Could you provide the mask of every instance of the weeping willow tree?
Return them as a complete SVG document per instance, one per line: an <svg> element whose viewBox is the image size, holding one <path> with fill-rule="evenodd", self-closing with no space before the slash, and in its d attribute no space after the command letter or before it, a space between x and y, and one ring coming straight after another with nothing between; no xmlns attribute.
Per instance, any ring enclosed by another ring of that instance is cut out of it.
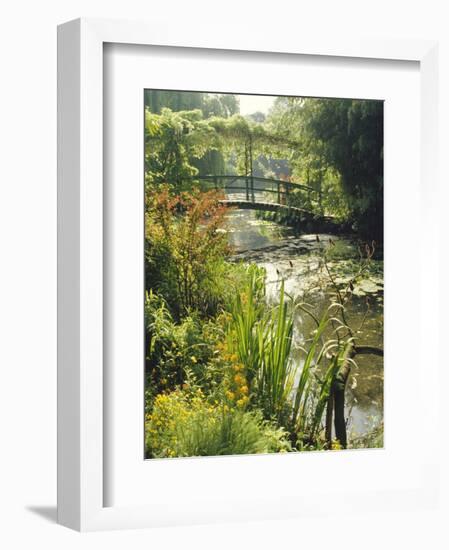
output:
<svg viewBox="0 0 449 550"><path fill-rule="evenodd" d="M178 191L182 190L183 182L188 178L198 174L198 168L194 165L194 161L203 158L208 151L217 148L214 144L215 138L214 131L203 118L202 111L196 110L175 112L165 107L159 115L153 113L147 108L145 112L145 180L147 185L156 186L163 184L168 184Z"/></svg>
<svg viewBox="0 0 449 550"><path fill-rule="evenodd" d="M294 177L311 186L320 187L331 213L347 219L352 222L359 232L372 239L381 240L383 235L383 102L368 100L281 97L276 99L275 105L267 119L267 125L270 131L288 139L296 139L300 144L299 150L293 151L289 160Z"/></svg>
<svg viewBox="0 0 449 550"><path fill-rule="evenodd" d="M146 142L152 146L153 153L160 149L151 137L155 138L159 137L170 148L171 158L161 158L152 165L147 162L147 168L155 168L157 172L167 172L167 176L172 179L174 171L166 170L170 164L174 164L175 176L178 172L182 176L184 172L182 168L183 160L182 150L177 156L176 150L178 146L182 149L186 146L189 151L189 143L180 142L179 123L179 116L174 122L171 134L168 127L170 123L166 110L169 109L176 113L187 113L191 111L200 111L203 119L207 119L211 117L220 117L225 118L230 117L239 112L239 102L238 97L232 94L216 94L199 92L156 90L145 90L145 110L155 115L162 115L165 109L164 131L154 135L151 131L146 132ZM198 155L198 149L193 150L188 160L189 167L187 171L204 174L215 173L226 173L226 160L219 148L210 148ZM186 129L192 130L191 120L183 124ZM160 174L154 178L156 182L160 180Z"/></svg>

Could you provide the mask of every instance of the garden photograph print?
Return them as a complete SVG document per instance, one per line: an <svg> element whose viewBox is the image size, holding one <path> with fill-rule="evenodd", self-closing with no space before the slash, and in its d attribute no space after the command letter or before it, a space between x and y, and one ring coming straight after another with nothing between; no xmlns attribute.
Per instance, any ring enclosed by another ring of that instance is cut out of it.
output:
<svg viewBox="0 0 449 550"><path fill-rule="evenodd" d="M145 274L144 311L145 335L145 458L150 459L232 455L383 448L384 427L383 408L384 386L383 361L383 140L384 103L378 100L274 96L188 91L144 90L144 193L145 213L144 256Z"/></svg>

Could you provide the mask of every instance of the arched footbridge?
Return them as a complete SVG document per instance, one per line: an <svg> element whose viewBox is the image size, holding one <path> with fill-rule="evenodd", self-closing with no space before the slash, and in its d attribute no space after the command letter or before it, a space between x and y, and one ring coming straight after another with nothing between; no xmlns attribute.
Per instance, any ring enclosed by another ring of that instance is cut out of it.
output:
<svg viewBox="0 0 449 550"><path fill-rule="evenodd" d="M221 201L223 205L236 208L277 212L282 212L300 219L320 218L327 221L332 221L332 218L323 215L321 191L303 184L271 178L267 178L249 175L201 175L190 179L196 181L203 190L212 189L223 192L224 197ZM294 205L292 200L293 194L295 196ZM301 206L301 197L303 202Z"/></svg>

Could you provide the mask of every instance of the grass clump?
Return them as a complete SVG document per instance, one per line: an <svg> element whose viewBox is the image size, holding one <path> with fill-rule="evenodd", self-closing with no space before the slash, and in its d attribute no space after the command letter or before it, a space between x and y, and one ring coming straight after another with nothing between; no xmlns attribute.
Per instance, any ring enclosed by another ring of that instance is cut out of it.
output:
<svg viewBox="0 0 449 550"><path fill-rule="evenodd" d="M153 458L226 455L284 452L290 451L291 447L285 431L263 420L261 413L247 411L218 402L209 402L199 388L193 391L177 390L168 394L161 394L156 397L152 413L147 416L146 427L147 454Z"/></svg>

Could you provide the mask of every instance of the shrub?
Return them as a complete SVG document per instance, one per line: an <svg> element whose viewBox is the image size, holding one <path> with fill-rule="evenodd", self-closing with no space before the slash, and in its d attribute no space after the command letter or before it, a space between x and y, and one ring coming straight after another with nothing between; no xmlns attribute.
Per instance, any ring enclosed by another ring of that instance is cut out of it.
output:
<svg viewBox="0 0 449 550"><path fill-rule="evenodd" d="M183 319L181 323L176 324L164 300L151 291L146 293L145 310L146 340L146 361L147 385L152 386L156 392L165 391L183 383L190 376L198 383L210 383L214 372L213 366L206 368L212 357L216 341L221 336L219 328L216 323L201 320L199 316L195 313Z"/></svg>
<svg viewBox="0 0 449 550"><path fill-rule="evenodd" d="M227 237L223 227L225 223L225 207L220 205L218 193L214 192L199 193L195 192L172 196L166 189L154 194L147 193L145 229L146 247L146 279L147 289L152 288L165 297L176 317L182 317L195 310L204 316L213 316L219 311L222 301L223 282L227 279L225 260L228 250Z"/></svg>
<svg viewBox="0 0 449 550"><path fill-rule="evenodd" d="M156 397L152 414L147 416L146 427L146 446L147 456L156 458L171 457L208 456L265 453L291 451L286 432L263 420L260 412L251 412L231 407L219 402L208 402L201 391L199 389L192 391L177 390L168 394L161 394Z"/></svg>

